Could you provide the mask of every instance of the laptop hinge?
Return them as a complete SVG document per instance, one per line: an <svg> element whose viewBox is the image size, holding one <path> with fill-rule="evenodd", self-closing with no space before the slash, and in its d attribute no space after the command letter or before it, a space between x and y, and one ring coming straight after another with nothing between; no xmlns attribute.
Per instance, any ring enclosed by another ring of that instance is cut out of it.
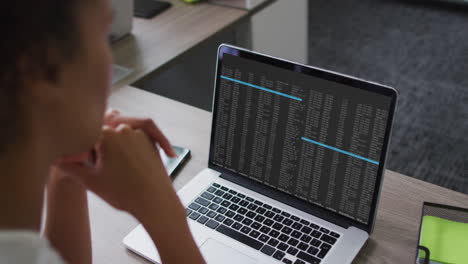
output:
<svg viewBox="0 0 468 264"><path fill-rule="evenodd" d="M347 228L352 225L351 221L337 214L313 204L282 192L260 183L243 176L237 175L230 173L223 173L219 176L224 179L232 182L246 188L288 205L312 215L342 227Z"/></svg>

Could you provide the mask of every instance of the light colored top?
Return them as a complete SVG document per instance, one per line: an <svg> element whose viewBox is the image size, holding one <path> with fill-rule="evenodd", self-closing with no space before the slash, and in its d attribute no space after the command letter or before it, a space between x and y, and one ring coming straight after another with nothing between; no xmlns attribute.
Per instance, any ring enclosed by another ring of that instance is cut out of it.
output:
<svg viewBox="0 0 468 264"><path fill-rule="evenodd" d="M17 264L63 264L65 263L55 250L51 247L47 239L41 237L38 233L30 231L0 231L0 263L4 264L8 264L12 263Z"/></svg>

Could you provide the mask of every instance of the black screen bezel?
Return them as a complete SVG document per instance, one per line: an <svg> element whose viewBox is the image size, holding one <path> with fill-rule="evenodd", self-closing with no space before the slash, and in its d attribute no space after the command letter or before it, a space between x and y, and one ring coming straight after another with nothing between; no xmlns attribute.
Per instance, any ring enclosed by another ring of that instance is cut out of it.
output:
<svg viewBox="0 0 468 264"><path fill-rule="evenodd" d="M347 223L344 225L351 225L371 233L374 225L377 205L383 180L383 175L387 154L398 94L395 89L385 86L317 68L288 61L272 57L229 45L221 44L218 50L214 95L213 98L213 106L212 110L213 114L208 164L210 168L226 174L230 174L230 177L237 177L230 171L213 163L214 155L214 137L216 128L215 126L218 92L218 86L220 82L221 69L224 54L228 54L252 60L296 72L331 81L387 96L391 98L388 120L381 153L380 160L371 208L367 224L362 223L346 216L339 214L308 202L311 208L307 211L314 211L314 209L318 211L326 210L333 214L332 219L336 219L336 222L343 223ZM289 205L298 208L303 208L304 200L267 186L263 188L270 192L278 192L289 197ZM239 176L244 183L250 181L254 185L259 185L245 176ZM296 202L299 206L293 206Z"/></svg>

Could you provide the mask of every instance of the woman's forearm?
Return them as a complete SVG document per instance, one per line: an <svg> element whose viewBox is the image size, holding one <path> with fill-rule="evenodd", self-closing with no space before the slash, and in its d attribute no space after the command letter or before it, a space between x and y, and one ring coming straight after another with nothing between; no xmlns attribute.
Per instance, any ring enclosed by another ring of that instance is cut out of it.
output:
<svg viewBox="0 0 468 264"><path fill-rule="evenodd" d="M190 232L188 224L186 220L184 211L178 212L162 212L158 210L151 210L146 213L145 218L140 218L140 220L155 244L158 250L162 263L167 264L187 263L194 264L203 264L205 262ZM161 213L165 213L165 217L161 217Z"/></svg>
<svg viewBox="0 0 468 264"><path fill-rule="evenodd" d="M167 228L160 231L155 231L151 228L145 227L156 246L161 259L162 263L167 264L187 263L196 264L201 264L205 263L197 246L190 232L188 225L180 225L175 228Z"/></svg>
<svg viewBox="0 0 468 264"><path fill-rule="evenodd" d="M53 246L69 264L88 264L92 263L91 234L90 230L87 195L86 190L82 185L71 178L62 175L58 169L53 169L47 188L47 216L45 228L45 234Z"/></svg>

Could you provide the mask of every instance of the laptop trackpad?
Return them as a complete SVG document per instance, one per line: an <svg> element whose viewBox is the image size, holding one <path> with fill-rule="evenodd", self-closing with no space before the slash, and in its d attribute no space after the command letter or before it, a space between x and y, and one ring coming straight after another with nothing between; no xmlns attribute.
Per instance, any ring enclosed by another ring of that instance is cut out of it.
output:
<svg viewBox="0 0 468 264"><path fill-rule="evenodd" d="M201 247L201 252L207 264L217 264L221 263L226 264L240 264L238 263L247 264L254 264L258 262L254 259L236 250L213 239L209 238L209 239L205 241Z"/></svg>

